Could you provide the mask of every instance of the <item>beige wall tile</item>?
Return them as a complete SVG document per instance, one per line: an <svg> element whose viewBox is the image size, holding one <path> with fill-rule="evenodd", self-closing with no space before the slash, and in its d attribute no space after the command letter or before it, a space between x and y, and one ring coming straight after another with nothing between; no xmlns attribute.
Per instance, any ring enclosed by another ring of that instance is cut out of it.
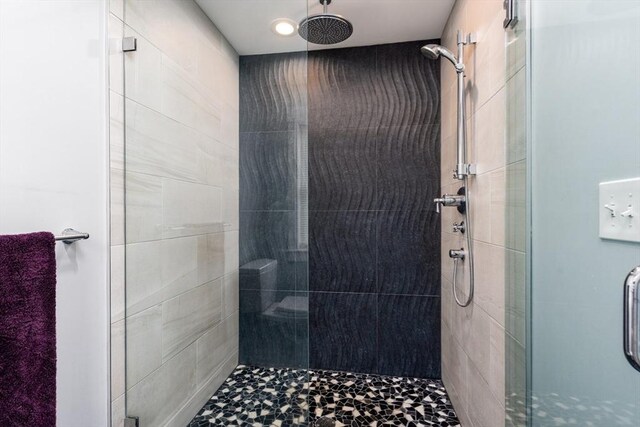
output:
<svg viewBox="0 0 640 427"><path fill-rule="evenodd" d="M111 245L123 245L125 242L125 235L124 220L125 216L124 195L124 170L116 169L110 168L110 238Z"/></svg>
<svg viewBox="0 0 640 427"><path fill-rule="evenodd" d="M124 0L109 0L109 11L121 20L124 19Z"/></svg>
<svg viewBox="0 0 640 427"><path fill-rule="evenodd" d="M162 359L164 363L202 336L209 328L220 323L222 319L222 279L214 281L196 288L177 297L163 302L162 307Z"/></svg>
<svg viewBox="0 0 640 427"><path fill-rule="evenodd" d="M221 188L217 187L164 178L162 182L162 212L164 231L164 236L169 237L184 236L202 234L221 230L222 204Z"/></svg>
<svg viewBox="0 0 640 427"><path fill-rule="evenodd" d="M225 276L223 280L223 318L227 318L239 310L239 271L233 271Z"/></svg>
<svg viewBox="0 0 640 427"><path fill-rule="evenodd" d="M481 107L477 111L473 118L473 125L475 128L474 139L469 142L475 147L475 160L477 167L477 173L480 174L505 166L505 143L506 101L505 96L506 92L503 88L494 95Z"/></svg>
<svg viewBox="0 0 640 427"><path fill-rule="evenodd" d="M115 169L124 170L124 97L111 89L109 102L110 110L110 168Z"/></svg>
<svg viewBox="0 0 640 427"><path fill-rule="evenodd" d="M111 400L114 401L125 393L125 358L125 320L121 320L111 324L111 363L110 367L111 371Z"/></svg>
<svg viewBox="0 0 640 427"><path fill-rule="evenodd" d="M209 379L211 375L219 369L229 357L238 352L239 334L239 327L238 322L239 316L237 312L214 327L210 329L197 340L197 366L196 373L197 383L201 386L205 384Z"/></svg>
<svg viewBox="0 0 640 427"><path fill-rule="evenodd" d="M202 283L219 278L225 274L225 240L226 236L224 232L199 236L198 237L197 255L198 269L198 281Z"/></svg>
<svg viewBox="0 0 640 427"><path fill-rule="evenodd" d="M469 392L470 398L467 411L475 427L500 427L505 425L505 409L500 403L501 401L493 395L488 385L478 370L471 368L468 370Z"/></svg>
<svg viewBox="0 0 640 427"><path fill-rule="evenodd" d="M505 395L505 332L504 328L491 318L490 325L490 365L488 370L483 372L483 376L487 382L491 391L496 398L504 405L504 400L502 400Z"/></svg>
<svg viewBox="0 0 640 427"><path fill-rule="evenodd" d="M126 237L127 243L134 243L159 239L162 235L163 227L163 194L162 179L155 176L138 173L128 170L126 174L125 190L126 194Z"/></svg>
<svg viewBox="0 0 640 427"><path fill-rule="evenodd" d="M461 308L454 303L451 293L452 262L446 254L451 247L467 247L466 242L450 233L451 222L463 219L448 211L442 214L442 306L443 376L462 424L477 427L501 426L504 422L505 366L505 285L519 283L521 268L514 254L506 254L505 246L524 251L524 174L518 164L525 156L524 127L515 125L522 123L524 99L514 95L524 88L524 73L512 78L507 86L507 76L514 76L523 63L522 46L515 39L521 35L501 27L504 14L501 0L458 0L443 33L442 43L455 52L457 30L477 33L479 43L465 48L467 115L468 161L477 164L478 174L470 179L475 262L475 299L471 307ZM443 63L441 71L442 115L443 126L441 154L442 168L442 191L447 192L454 184L447 174L455 165L455 74L449 64ZM465 262L457 286L463 297L468 287L468 262ZM508 324L516 330L522 329L518 317L521 308L517 307L507 316ZM463 368L451 366L456 347L465 355L457 358L466 362ZM464 369L464 387L460 376L459 369Z"/></svg>
<svg viewBox="0 0 640 427"><path fill-rule="evenodd" d="M505 330L523 345L526 338L525 332L526 288L526 258L524 253L510 250L506 250L506 277L505 300Z"/></svg>
<svg viewBox="0 0 640 427"><path fill-rule="evenodd" d="M124 245L124 207L125 181L123 174L126 124L127 213L126 284L129 387L128 403L130 412L140 416L143 425L185 425L237 364L238 256L239 90L238 55L194 2L181 0L110 0L110 47L112 204L112 245ZM202 366L199 371L200 385L196 384L197 344L188 345L222 320L223 313L227 321L226 360L208 372ZM112 281L114 300L114 332L119 338L124 312L124 246L115 246L112 255ZM138 51L123 54L120 49L122 36L135 36L138 41ZM113 403L114 425L124 417L124 397ZM114 377L114 393L122 388ZM127 99L123 98L125 84ZM162 365L164 333L164 361Z"/></svg>
<svg viewBox="0 0 640 427"><path fill-rule="evenodd" d="M162 365L162 308L158 305L126 318L126 331L125 335L126 341L126 372L127 390L129 390Z"/></svg>
<svg viewBox="0 0 640 427"><path fill-rule="evenodd" d="M124 58L122 48L122 40L124 36L124 25L122 21L122 15L118 15L112 11L112 14L109 15L108 29L109 39L109 88L116 93L121 95L124 93L123 66ZM111 2L110 6L114 7L113 2Z"/></svg>
<svg viewBox="0 0 640 427"><path fill-rule="evenodd" d="M476 111L484 105L506 82L505 47L506 34L502 24L504 18L503 14L498 14L490 23L485 32L478 34L478 42L475 46L475 60L474 75L472 81L475 88L473 92L473 102Z"/></svg>
<svg viewBox="0 0 640 427"><path fill-rule="evenodd" d="M505 227L505 241L506 247L523 252L525 251L526 235L526 164L524 160L507 166L506 171L506 194Z"/></svg>
<svg viewBox="0 0 640 427"><path fill-rule="evenodd" d="M178 410L187 403L196 390L195 374L196 360L196 347L195 342L145 378L128 391L127 400L127 407L128 413L135 414L140 418L140 425L147 426L163 426L174 414Z"/></svg>
<svg viewBox="0 0 640 427"><path fill-rule="evenodd" d="M471 213L472 225L472 235L474 239L484 242L490 242L491 240L491 186L491 174L484 174L482 175L477 175L470 180Z"/></svg>
<svg viewBox="0 0 640 427"><path fill-rule="evenodd" d="M504 247L487 244L480 242L476 242L474 249L476 254L476 303L501 325L504 325L504 303L505 281L505 264L506 252Z"/></svg>
<svg viewBox="0 0 640 427"><path fill-rule="evenodd" d="M490 173L491 189L491 235L490 242L496 245L504 246L505 242L505 225L506 203L506 194L505 169L502 168Z"/></svg>
<svg viewBox="0 0 640 427"><path fill-rule="evenodd" d="M116 246L111 246L110 267L111 289L110 299L111 315L111 322L113 323L124 319L125 313L125 250L124 245L120 245Z"/></svg>
<svg viewBox="0 0 640 427"><path fill-rule="evenodd" d="M200 136L196 131L134 101L126 99L126 146L127 168L128 172L135 172L195 182L199 180L198 159L200 155L198 141Z"/></svg>
<svg viewBox="0 0 640 427"><path fill-rule="evenodd" d="M159 241L154 241L127 245L125 250L126 264L126 307L128 316L146 309L159 302L156 297L162 291L162 261L161 257L162 251L162 243Z"/></svg>
<svg viewBox="0 0 640 427"><path fill-rule="evenodd" d="M135 37L137 40L137 48L135 52L128 52L124 54L124 84L127 98L156 111L161 111L161 94L160 90L162 83L162 53L151 43L128 25L125 25L124 31L125 37Z"/></svg>
<svg viewBox="0 0 640 427"><path fill-rule="evenodd" d="M526 70L523 68L508 80L506 87L507 97L506 101L507 103L506 162L509 164L526 159L526 93L525 89L526 77Z"/></svg>
<svg viewBox="0 0 640 427"><path fill-rule="evenodd" d="M125 409L125 397L126 396L122 395L116 399L112 401L111 406L111 427L124 427Z"/></svg>

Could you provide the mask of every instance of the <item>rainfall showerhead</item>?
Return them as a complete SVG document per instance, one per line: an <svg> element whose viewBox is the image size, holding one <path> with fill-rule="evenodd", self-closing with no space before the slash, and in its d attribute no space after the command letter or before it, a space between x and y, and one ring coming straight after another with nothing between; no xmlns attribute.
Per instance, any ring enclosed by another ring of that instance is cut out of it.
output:
<svg viewBox="0 0 640 427"><path fill-rule="evenodd" d="M328 6L332 0L319 0L324 8L323 13L307 17L299 25L299 32L300 36L311 43L318 44L327 45L339 43L349 38L353 33L353 27L351 23L342 16L328 13Z"/></svg>

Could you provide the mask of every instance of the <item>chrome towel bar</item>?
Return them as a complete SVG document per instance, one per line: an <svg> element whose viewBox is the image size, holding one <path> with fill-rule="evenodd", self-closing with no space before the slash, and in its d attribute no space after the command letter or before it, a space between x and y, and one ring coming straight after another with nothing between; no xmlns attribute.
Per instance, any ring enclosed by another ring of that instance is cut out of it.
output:
<svg viewBox="0 0 640 427"><path fill-rule="evenodd" d="M66 244L71 244L79 240L86 240L91 236L87 233L80 232L71 228L68 228L63 231L61 235L55 236L55 241L61 241Z"/></svg>

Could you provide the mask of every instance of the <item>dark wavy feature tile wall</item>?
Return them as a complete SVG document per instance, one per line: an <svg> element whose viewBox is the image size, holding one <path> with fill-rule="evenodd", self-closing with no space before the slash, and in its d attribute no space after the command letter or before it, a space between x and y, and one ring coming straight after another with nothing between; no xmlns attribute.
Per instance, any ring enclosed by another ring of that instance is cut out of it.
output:
<svg viewBox="0 0 640 427"><path fill-rule="evenodd" d="M439 63L423 59L419 51L424 41L367 47L240 57L241 136L240 143L241 179L240 265L259 259L277 260L278 278L272 299L244 287L241 293L241 359L243 363L273 366L302 363L307 349L310 368L435 378L440 377L440 225L432 201L440 189L440 86ZM308 317L296 310L274 322L267 305L284 310L291 305L290 293L301 296L299 301L308 301ZM302 178L308 173L308 188ZM264 303L256 306L256 297Z"/></svg>

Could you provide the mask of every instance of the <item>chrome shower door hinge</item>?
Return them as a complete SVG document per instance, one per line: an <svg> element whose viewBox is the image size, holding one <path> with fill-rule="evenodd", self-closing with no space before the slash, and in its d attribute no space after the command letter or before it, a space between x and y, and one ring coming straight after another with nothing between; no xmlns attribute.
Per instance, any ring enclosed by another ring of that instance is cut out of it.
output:
<svg viewBox="0 0 640 427"><path fill-rule="evenodd" d="M134 37L124 37L122 41L122 51L125 52L129 52L136 51L137 49L137 39Z"/></svg>
<svg viewBox="0 0 640 427"><path fill-rule="evenodd" d="M503 22L503 28L514 28L518 22L517 6L517 0L504 0L503 5L506 14L505 18Z"/></svg>
<svg viewBox="0 0 640 427"><path fill-rule="evenodd" d="M139 427L139 418L137 417L126 417L124 420L124 424L123 422L124 427Z"/></svg>

